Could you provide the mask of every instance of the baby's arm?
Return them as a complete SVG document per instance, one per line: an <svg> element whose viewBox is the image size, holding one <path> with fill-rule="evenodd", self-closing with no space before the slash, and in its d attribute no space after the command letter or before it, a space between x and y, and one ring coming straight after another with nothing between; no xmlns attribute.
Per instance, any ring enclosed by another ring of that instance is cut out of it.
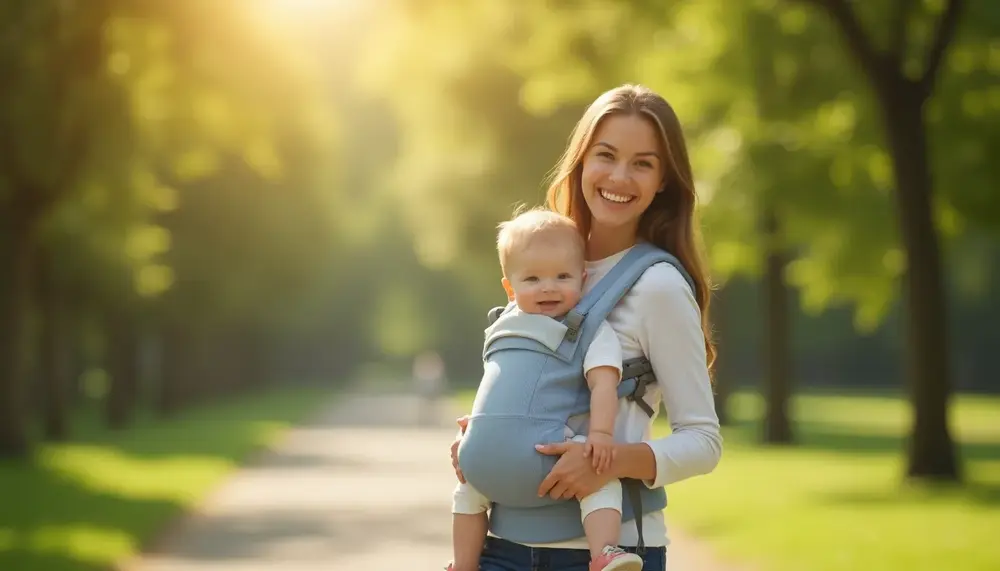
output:
<svg viewBox="0 0 1000 571"><path fill-rule="evenodd" d="M589 437L597 435L605 435L613 437L616 415L618 406L617 387L620 380L620 370L609 366L599 366L587 372L586 376L591 393Z"/></svg>
<svg viewBox="0 0 1000 571"><path fill-rule="evenodd" d="M622 356L620 344L614 331L607 323L603 321L585 356L585 374L591 393L590 420L587 448L587 452L591 453L594 467L600 474L610 466L614 441L614 429L618 404L617 387L621 379L621 370Z"/></svg>

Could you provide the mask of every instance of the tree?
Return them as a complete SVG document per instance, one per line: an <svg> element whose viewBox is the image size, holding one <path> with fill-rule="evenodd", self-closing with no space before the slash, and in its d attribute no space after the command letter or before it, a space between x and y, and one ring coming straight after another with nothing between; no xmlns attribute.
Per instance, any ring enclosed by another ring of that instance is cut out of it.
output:
<svg viewBox="0 0 1000 571"><path fill-rule="evenodd" d="M7 87L0 96L0 130L6 134L0 141L0 266L8 278L0 281L0 382L0 456L23 456L30 450L24 419L25 327L31 306L32 280L37 277L37 234L46 216L67 196L88 160L94 119L90 114L107 101L94 80L102 74L102 25L111 9L111 0L88 3L85 9L17 1L4 4L5 45L0 53L0 76Z"/></svg>
<svg viewBox="0 0 1000 571"><path fill-rule="evenodd" d="M136 345L153 328L158 300L171 286L170 270L163 261L172 239L155 217L177 208L180 192L207 180L222 185L216 166L221 161L238 161L250 175L242 179L248 188L272 190L266 202L229 196L230 203L251 205L259 215L244 235L258 239L248 245L269 253L270 268L243 267L238 272L219 263L206 278L223 286L208 289L209 307L222 307L216 316L253 307L268 308L255 316L253 336L278 319L271 303L280 278L300 279L327 250L309 249L327 238L325 210L317 206L324 186L319 174L330 168L330 123L324 110L319 61L305 62L289 41L276 41L265 24L252 21L251 8L190 2L136 4L111 0L80 3L7 2L1 9L4 42L0 51L0 75L6 87L0 97L0 126L6 135L0 142L0 340L0 456L24 456L29 450L25 401L27 351L42 351L41 385L48 435L62 438L67 432L62 386L67 375L65 359L79 322L80 307L65 310L67 297L82 293L98 317L108 350L102 359L112 378L105 405L109 425L125 426L141 394ZM24 324L37 311L42 329L38 344ZM292 200L276 191L301 188ZM243 352L257 355L247 341ZM231 318L225 326L238 330ZM274 237L296 236L283 242Z"/></svg>
<svg viewBox="0 0 1000 571"><path fill-rule="evenodd" d="M906 345L911 400L914 412L907 471L908 476L958 480L960 473L954 443L948 427L948 410L951 393L948 334L941 248L933 214L933 181L928 150L926 106L934 92L942 64L955 35L965 0L948 0L936 22L921 65L913 66L909 33L915 2L899 0L888 30L890 35L887 47L877 48L873 35L865 31L861 21L847 0L803 0L825 12L842 34L846 45L873 90L881 115L895 180L895 194L900 230L905 251L904 298L907 310Z"/></svg>

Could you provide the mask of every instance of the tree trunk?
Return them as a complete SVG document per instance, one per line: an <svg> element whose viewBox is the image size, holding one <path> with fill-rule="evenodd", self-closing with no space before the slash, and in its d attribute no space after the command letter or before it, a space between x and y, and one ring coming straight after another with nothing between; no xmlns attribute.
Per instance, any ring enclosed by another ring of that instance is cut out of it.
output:
<svg viewBox="0 0 1000 571"><path fill-rule="evenodd" d="M906 270L904 276L904 301L906 305L906 362L913 416L907 472L907 476L951 480L960 478L955 448L949 429L947 416L951 391L949 352L942 256L933 217L932 190L933 185L928 157L925 119L923 114L924 100L916 83L900 77L879 93L897 185L896 195L902 239L906 252Z"/></svg>
<svg viewBox="0 0 1000 571"><path fill-rule="evenodd" d="M34 254L32 243L32 217L24 215L16 206L7 209L7 216L0 217L0 230L5 230L0 236L0 269L5 275L0 281L0 457L26 457L31 450L26 428L24 379L26 366L25 341L27 314L30 302L32 271Z"/></svg>
<svg viewBox="0 0 1000 571"><path fill-rule="evenodd" d="M788 262L788 255L780 240L778 218L772 207L766 205L763 217L766 259L765 286L764 290L767 327L765 339L765 393L766 409L763 436L764 442L776 444L788 444L794 441L788 410L791 391L789 290L785 280L785 272Z"/></svg>
<svg viewBox="0 0 1000 571"><path fill-rule="evenodd" d="M265 334L259 325L255 325L246 330L240 340L240 348L239 357L243 363L242 368L245 372L245 378L243 383L247 388L254 389L266 386L272 381L271 347Z"/></svg>
<svg viewBox="0 0 1000 571"><path fill-rule="evenodd" d="M44 437L48 440L61 441L69 437L69 428L67 416L74 362L73 325L76 315L68 302L66 285L58 279L54 270L54 260L43 250L39 261L38 284L39 302L41 313L40 356L41 393Z"/></svg>
<svg viewBox="0 0 1000 571"><path fill-rule="evenodd" d="M728 413L728 401L732 391L734 381L733 372L728 365L728 360L726 351L727 347L728 319L726 297L727 293L725 287L718 291L713 301L712 308L713 323L716 331L720 332L715 341L718 347L714 373L714 387L715 407L720 424L729 425L731 419Z"/></svg>
<svg viewBox="0 0 1000 571"><path fill-rule="evenodd" d="M192 369L191 360L190 340L176 323L168 321L162 324L161 351L161 367L157 403L157 410L161 415L168 416L177 412L190 400L188 393L188 385L191 381L189 377Z"/></svg>
<svg viewBox="0 0 1000 571"><path fill-rule="evenodd" d="M763 368L764 379L765 413L762 438L766 443L785 444L793 442L791 425L787 409L791 391L789 334L790 330L789 290L785 281L785 270L789 262L789 257L781 236L779 216L774 207L774 199L770 190L765 187L759 199L765 271L763 289L766 327L765 332ZM747 52L752 75L758 115L766 120L779 115L778 111L782 104L780 87L773 64L773 55L762 50L763 40L777 32L772 16L754 10L744 23L750 48ZM769 147L757 150L762 153L774 152Z"/></svg>
<svg viewBox="0 0 1000 571"><path fill-rule="evenodd" d="M139 338L134 316L129 307L122 305L110 309L106 323L109 341L107 355L111 382L105 404L105 422L110 428L119 429L127 427L131 422L138 395L139 363Z"/></svg>

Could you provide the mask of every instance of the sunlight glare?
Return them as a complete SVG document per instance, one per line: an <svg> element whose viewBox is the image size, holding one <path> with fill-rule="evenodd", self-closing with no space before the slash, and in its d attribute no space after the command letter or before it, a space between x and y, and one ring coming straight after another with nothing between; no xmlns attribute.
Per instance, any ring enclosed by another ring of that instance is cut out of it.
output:
<svg viewBox="0 0 1000 571"><path fill-rule="evenodd" d="M260 0L260 4L271 17L298 18L310 18L316 16L318 13L328 11L334 4L346 4L347 0Z"/></svg>
<svg viewBox="0 0 1000 571"><path fill-rule="evenodd" d="M258 0L251 5L256 8L250 11L268 28L284 33L290 30L300 32L306 29L322 28L329 32L331 27L341 27L356 19L360 8L368 4L368 0Z"/></svg>

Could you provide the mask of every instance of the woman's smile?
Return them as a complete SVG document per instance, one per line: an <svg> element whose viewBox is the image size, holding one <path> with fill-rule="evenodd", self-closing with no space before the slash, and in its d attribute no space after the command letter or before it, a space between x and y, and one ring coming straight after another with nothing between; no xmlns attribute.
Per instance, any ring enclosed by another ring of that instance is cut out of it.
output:
<svg viewBox="0 0 1000 571"><path fill-rule="evenodd" d="M599 189L600 196L606 200L618 204L626 204L632 201L635 197L630 195L614 192L603 189Z"/></svg>

